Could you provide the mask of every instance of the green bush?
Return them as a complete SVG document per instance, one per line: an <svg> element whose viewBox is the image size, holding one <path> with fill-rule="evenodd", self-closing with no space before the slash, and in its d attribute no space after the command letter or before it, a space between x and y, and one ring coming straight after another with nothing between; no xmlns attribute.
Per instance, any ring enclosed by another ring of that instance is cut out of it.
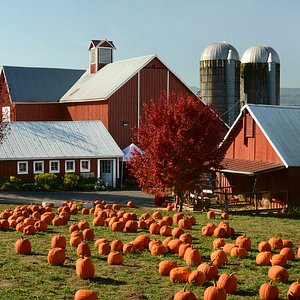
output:
<svg viewBox="0 0 300 300"><path fill-rule="evenodd" d="M63 183L64 189L69 190L74 190L78 189L82 181L81 175L80 177L79 175L72 173L66 173L63 178Z"/></svg>
<svg viewBox="0 0 300 300"><path fill-rule="evenodd" d="M59 182L58 176L52 173L43 173L45 174L41 174L35 175L35 184L36 188L41 189L49 190L58 188Z"/></svg>
<svg viewBox="0 0 300 300"><path fill-rule="evenodd" d="M17 190L19 189L21 184L21 180L17 178L14 176L10 176L8 181L4 182L1 186L1 190Z"/></svg>
<svg viewBox="0 0 300 300"><path fill-rule="evenodd" d="M31 191L36 190L36 184L33 182L26 182L20 185L20 190L24 190Z"/></svg>

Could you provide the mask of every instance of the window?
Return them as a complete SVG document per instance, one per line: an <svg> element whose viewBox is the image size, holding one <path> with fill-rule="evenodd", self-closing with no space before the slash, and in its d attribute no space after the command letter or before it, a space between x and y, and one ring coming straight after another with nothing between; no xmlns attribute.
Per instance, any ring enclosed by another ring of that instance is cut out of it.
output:
<svg viewBox="0 0 300 300"><path fill-rule="evenodd" d="M60 165L58 160L52 160L54 161L50 161L49 164L49 172L52 173L59 173L60 171Z"/></svg>
<svg viewBox="0 0 300 300"><path fill-rule="evenodd" d="M100 48L99 55L99 62L105 64L111 63L112 61L111 52L113 51L109 48Z"/></svg>
<svg viewBox="0 0 300 300"><path fill-rule="evenodd" d="M90 170L90 160L81 160L80 163L80 172L89 172Z"/></svg>
<svg viewBox="0 0 300 300"><path fill-rule="evenodd" d="M248 138L253 138L254 136L254 121L252 117L250 116L252 115L246 114L245 117L245 137Z"/></svg>
<svg viewBox="0 0 300 300"><path fill-rule="evenodd" d="M28 174L28 162L26 161L21 161L17 163L17 174Z"/></svg>
<svg viewBox="0 0 300 300"><path fill-rule="evenodd" d="M34 167L33 165L34 174L37 174L44 173L44 162L42 161L34 161Z"/></svg>
<svg viewBox="0 0 300 300"><path fill-rule="evenodd" d="M101 163L101 173L111 173L111 160L103 160Z"/></svg>
<svg viewBox="0 0 300 300"><path fill-rule="evenodd" d="M65 172L75 172L75 160L66 160L65 163Z"/></svg>

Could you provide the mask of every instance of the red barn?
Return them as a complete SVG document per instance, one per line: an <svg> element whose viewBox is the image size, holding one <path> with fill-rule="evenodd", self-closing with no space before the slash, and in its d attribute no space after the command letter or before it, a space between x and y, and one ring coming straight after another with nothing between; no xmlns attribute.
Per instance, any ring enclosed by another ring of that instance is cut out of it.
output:
<svg viewBox="0 0 300 300"><path fill-rule="evenodd" d="M196 96L182 80L173 72L155 55L151 55L113 62L113 51L115 47L112 41L104 40L92 40L89 45L89 66L87 71L81 70L56 69L46 68L3 67L0 76L0 91L2 115L13 121L54 121L101 120L121 148L128 146L132 141L132 127L138 127L140 118L143 114L143 104L151 99L157 100L162 93L179 93Z"/></svg>
<svg viewBox="0 0 300 300"><path fill-rule="evenodd" d="M263 105L249 105L244 106L239 116L225 137L222 147L226 150L226 155L220 171L220 185L224 187L229 192L236 196L250 199L257 198L259 204L265 207L274 207L286 204L292 206L300 206L300 190L297 185L300 180L300 107L287 107Z"/></svg>

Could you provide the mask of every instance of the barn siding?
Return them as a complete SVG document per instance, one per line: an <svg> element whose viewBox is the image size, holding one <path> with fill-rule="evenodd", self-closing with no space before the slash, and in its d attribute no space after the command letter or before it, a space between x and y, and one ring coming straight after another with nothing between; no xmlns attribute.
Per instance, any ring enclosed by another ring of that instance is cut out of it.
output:
<svg viewBox="0 0 300 300"><path fill-rule="evenodd" d="M24 159L8 161L0 161L0 177L9 178L9 176L14 176L20 179L24 182L29 181L34 181L34 176L37 175L33 173L33 162L37 160L44 161L44 173L49 173L49 160L59 160L55 158L53 159L44 159L28 160ZM17 161L28 161L28 174L17 174ZM94 176L97 177L97 158L92 159L88 158L86 159L90 159L90 172L94 172ZM63 177L65 173L65 160L61 159L60 162L60 173L53 173L59 177ZM81 158L79 159L75 159L75 173L80 174L80 160L85 158ZM73 160L73 158L68 158L67 160Z"/></svg>
<svg viewBox="0 0 300 300"><path fill-rule="evenodd" d="M275 151L257 124L254 121L254 133L253 138L245 138L245 127L244 122L240 122L237 126L237 132L230 145L226 153L226 158L232 158L248 160L254 160L267 162L282 163L280 158Z"/></svg>
<svg viewBox="0 0 300 300"><path fill-rule="evenodd" d="M108 128L108 101L88 101L90 102L86 102L70 103L62 104L64 107L64 120L71 121L95 120L101 120L105 127Z"/></svg>
<svg viewBox="0 0 300 300"><path fill-rule="evenodd" d="M299 207L300 207L300 190L299 186L300 178L300 167L291 167L287 170L289 170L288 178L289 196L288 204L292 206Z"/></svg>
<svg viewBox="0 0 300 300"><path fill-rule="evenodd" d="M131 79L113 94L108 100L109 104L108 111L108 130L119 146L122 149L128 146L132 141L132 128L137 126L138 116L138 75L136 75ZM123 122L127 122L127 126L123 126Z"/></svg>

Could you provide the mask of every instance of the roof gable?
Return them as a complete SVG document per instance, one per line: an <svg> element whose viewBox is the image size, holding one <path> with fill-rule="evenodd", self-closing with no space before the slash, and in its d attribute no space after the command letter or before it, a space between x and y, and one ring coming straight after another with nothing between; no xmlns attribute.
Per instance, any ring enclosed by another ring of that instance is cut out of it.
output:
<svg viewBox="0 0 300 300"><path fill-rule="evenodd" d="M6 133L0 145L0 160L39 159L50 159L54 158L58 159L69 158L97 158L102 157L106 158L117 157L122 157L123 153L101 121L62 121L60 122L14 122L8 123L5 129Z"/></svg>
<svg viewBox="0 0 300 300"><path fill-rule="evenodd" d="M58 102L59 100L64 94L82 75L86 71L82 70L68 69L27 67L3 66L3 70L8 86L12 103L13 102Z"/></svg>
<svg viewBox="0 0 300 300"><path fill-rule="evenodd" d="M291 107L263 105L248 104L242 108L242 111L234 123L225 137L223 144L230 140L234 134L234 130L243 119L243 111L247 110L255 121L271 145L286 167L300 166L300 107L291 106Z"/></svg>

